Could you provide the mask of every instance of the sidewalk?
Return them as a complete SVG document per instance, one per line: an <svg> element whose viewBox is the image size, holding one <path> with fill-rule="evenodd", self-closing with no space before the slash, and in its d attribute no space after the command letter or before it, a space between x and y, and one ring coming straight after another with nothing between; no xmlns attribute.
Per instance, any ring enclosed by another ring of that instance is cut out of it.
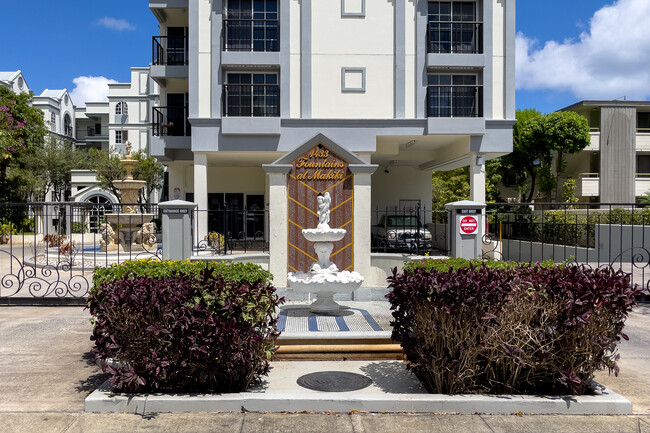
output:
<svg viewBox="0 0 650 433"><path fill-rule="evenodd" d="M336 432L398 432L453 431L457 433L472 432L650 432L650 380L646 374L650 368L650 306L644 305L631 315L626 330L631 340L621 344L621 375L617 378L601 372L596 379L632 401L635 416L615 416L448 415L430 414L421 415L356 413L326 414L207 413L193 414L156 414L148 416L121 414L83 414L84 398L106 379L87 356L92 344L89 340L91 326L87 312L80 307L0 307L0 432L128 432L151 431L178 432L244 432L265 431Z"/></svg>

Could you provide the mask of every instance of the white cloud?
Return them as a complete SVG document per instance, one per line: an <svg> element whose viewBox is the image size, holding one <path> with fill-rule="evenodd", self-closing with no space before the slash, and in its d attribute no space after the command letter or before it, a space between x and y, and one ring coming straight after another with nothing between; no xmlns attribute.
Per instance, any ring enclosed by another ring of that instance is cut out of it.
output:
<svg viewBox="0 0 650 433"><path fill-rule="evenodd" d="M97 21L97 24L106 28L119 31L130 30L135 30L135 26L124 19L120 19L111 17L103 17Z"/></svg>
<svg viewBox="0 0 650 433"><path fill-rule="evenodd" d="M104 77L81 76L73 79L73 83L76 87L69 93L75 105L81 107L86 105L86 102L103 102L108 101L108 83L117 83L117 81L112 79L108 79Z"/></svg>
<svg viewBox="0 0 650 433"><path fill-rule="evenodd" d="M522 33L518 33L516 39L517 89L568 91L579 99L613 99L626 96L628 100L639 99L647 99L650 95L650 4L649 0L619 0L597 11L591 19L588 28L580 35L579 40L549 41L540 47L538 41L528 38Z"/></svg>

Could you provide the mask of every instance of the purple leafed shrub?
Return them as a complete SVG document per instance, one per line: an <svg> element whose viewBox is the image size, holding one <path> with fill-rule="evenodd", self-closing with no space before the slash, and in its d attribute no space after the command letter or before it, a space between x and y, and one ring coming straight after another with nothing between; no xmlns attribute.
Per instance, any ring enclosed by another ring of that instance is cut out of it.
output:
<svg viewBox="0 0 650 433"><path fill-rule="evenodd" d="M94 322L92 339L95 343L94 353L96 358L102 360L104 371L111 373L111 385L120 391L131 392L156 391L190 392L240 392L269 372L269 360L275 352L275 342L278 336L275 313L281 302L270 283L261 279L254 282L227 280L208 266L199 277L174 271L171 276L148 277L129 274L102 283L91 292L88 303Z"/></svg>
<svg viewBox="0 0 650 433"><path fill-rule="evenodd" d="M622 332L625 320L633 305L636 292L630 285L629 276L619 271L570 266L519 265L501 269L474 265L443 271L429 268L424 264L399 273L395 269L389 280L391 291L387 296L393 311L393 338L401 343L409 366L430 392L452 394L460 393L523 394L584 394L596 371L605 368L618 374L616 344L627 335Z"/></svg>

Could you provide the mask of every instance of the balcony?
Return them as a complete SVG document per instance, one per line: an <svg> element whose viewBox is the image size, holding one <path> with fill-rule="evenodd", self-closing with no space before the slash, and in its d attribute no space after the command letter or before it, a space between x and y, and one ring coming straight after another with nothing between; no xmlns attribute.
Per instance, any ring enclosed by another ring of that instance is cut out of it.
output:
<svg viewBox="0 0 650 433"><path fill-rule="evenodd" d="M184 137L191 135L191 127L188 118L188 106L168 106L164 107L153 107L152 112L152 136L161 136Z"/></svg>
<svg viewBox="0 0 650 433"><path fill-rule="evenodd" d="M76 137L78 141L93 142L101 142L108 141L109 137L108 126L94 127L96 126L89 126L86 128L78 128L77 130Z"/></svg>
<svg viewBox="0 0 650 433"><path fill-rule="evenodd" d="M581 173L579 176L579 181L577 187L577 192L579 196L586 197L599 197L600 195L599 186L600 178L598 173ZM635 177L635 196L641 196L650 190L650 173L637 173Z"/></svg>
<svg viewBox="0 0 650 433"><path fill-rule="evenodd" d="M278 52L280 48L279 43L279 20L224 19L224 26L223 51L265 52Z"/></svg>
<svg viewBox="0 0 650 433"><path fill-rule="evenodd" d="M483 117L483 86L469 86L431 85L427 87L427 117L440 117L444 118L455 117Z"/></svg>
<svg viewBox="0 0 650 433"><path fill-rule="evenodd" d="M151 74L152 78L160 84L165 84L164 81L171 78L188 78L188 41L187 37L182 37L154 36L152 39L152 53Z"/></svg>
<svg viewBox="0 0 650 433"><path fill-rule="evenodd" d="M483 23L479 22L446 22L430 22L427 29L427 52L439 54L451 53L464 54L483 54Z"/></svg>
<svg viewBox="0 0 650 433"><path fill-rule="evenodd" d="M224 91L223 100L223 114L221 132L226 135L280 135L280 85L262 84L227 84L222 87Z"/></svg>

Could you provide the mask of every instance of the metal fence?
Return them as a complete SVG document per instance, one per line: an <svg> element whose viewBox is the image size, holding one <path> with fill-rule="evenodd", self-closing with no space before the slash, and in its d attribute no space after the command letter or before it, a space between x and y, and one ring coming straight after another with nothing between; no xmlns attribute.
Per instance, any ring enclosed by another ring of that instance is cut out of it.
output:
<svg viewBox="0 0 650 433"><path fill-rule="evenodd" d="M193 249L195 254L223 255L240 253L261 252L268 252L269 213L267 209L252 209L246 210L232 209L225 206L221 209L209 210L196 209L194 215L194 221L201 220L207 221L208 233L202 236L197 229L193 234Z"/></svg>
<svg viewBox="0 0 650 433"><path fill-rule="evenodd" d="M519 203L515 204L489 204L487 208L488 232L484 238L484 253L490 252L493 258L506 261L533 262L552 261L556 263L573 262L593 267L609 266L630 274L633 283L648 291L650 287L650 207L634 203L624 204L597 204Z"/></svg>
<svg viewBox="0 0 650 433"><path fill-rule="evenodd" d="M447 231L448 211L427 210L426 208L415 206L398 206L381 210L377 209L372 211L371 222L371 251L376 252L398 252L422 255L446 255L450 249L447 240Z"/></svg>
<svg viewBox="0 0 650 433"><path fill-rule="evenodd" d="M0 300L7 302L12 299L24 298L75 299L80 300L87 295L91 287L92 275L95 267L105 267L128 260L147 258L160 259L162 249L162 236L157 204L102 204L59 202L55 203L39 202L24 204L12 204L0 203Z"/></svg>

